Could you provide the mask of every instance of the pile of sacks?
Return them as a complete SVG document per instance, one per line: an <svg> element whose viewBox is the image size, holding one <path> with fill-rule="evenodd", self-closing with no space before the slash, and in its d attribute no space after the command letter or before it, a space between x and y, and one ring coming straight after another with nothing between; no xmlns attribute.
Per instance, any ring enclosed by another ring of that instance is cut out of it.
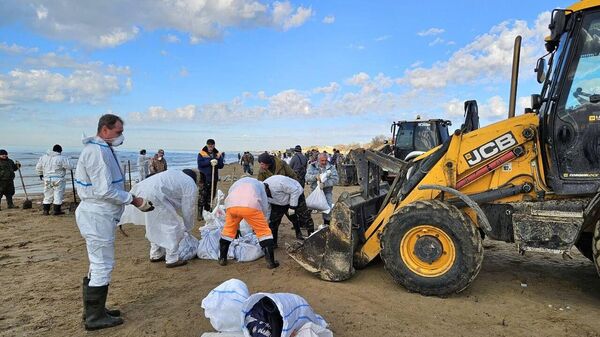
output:
<svg viewBox="0 0 600 337"><path fill-rule="evenodd" d="M204 259L218 260L219 256L219 242L225 222L225 208L222 204L224 197L223 191L217 191L217 197L216 205L212 212L203 211L203 217L205 221L205 225L200 228L201 238L198 243L197 248L197 258ZM228 253L228 259L235 259L239 262L244 262L253 261L264 256L262 249L256 236L244 219L240 224L240 236L231 243Z"/></svg>
<svg viewBox="0 0 600 337"><path fill-rule="evenodd" d="M212 327L221 333L204 333L201 337L296 337L333 337L333 333L327 329L327 322L319 315L315 313L305 299L295 294L287 293L258 293L250 295L245 283L237 279L230 279L212 290L202 301L202 307L205 311L205 316L210 320Z"/></svg>

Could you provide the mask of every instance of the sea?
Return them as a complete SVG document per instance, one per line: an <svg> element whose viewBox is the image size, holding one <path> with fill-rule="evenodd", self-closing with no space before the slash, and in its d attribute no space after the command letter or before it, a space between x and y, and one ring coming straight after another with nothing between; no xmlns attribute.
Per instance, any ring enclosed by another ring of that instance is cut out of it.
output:
<svg viewBox="0 0 600 337"><path fill-rule="evenodd" d="M15 185L16 195L25 195L23 185L28 195L38 195L43 193L43 184L38 175L35 169L36 164L41 156L46 153L47 149L23 148L12 149L8 146L6 149L9 153L9 158L13 160L17 160L22 164L21 173L23 180L22 184L18 171L16 172ZM167 161L168 169L174 169L197 168L197 151L171 151L165 150L165 158ZM131 174L131 180L134 185L139 179L137 165L138 151L120 150L116 147L115 151L125 172L126 180L126 187L129 187L129 174ZM64 149L62 154L68 157L75 168L81 149ZM233 151L229 152L225 152L225 164L238 163L238 153L242 154L244 151ZM72 190L71 174L67 172L67 191ZM151 157L155 154L148 152L147 156Z"/></svg>

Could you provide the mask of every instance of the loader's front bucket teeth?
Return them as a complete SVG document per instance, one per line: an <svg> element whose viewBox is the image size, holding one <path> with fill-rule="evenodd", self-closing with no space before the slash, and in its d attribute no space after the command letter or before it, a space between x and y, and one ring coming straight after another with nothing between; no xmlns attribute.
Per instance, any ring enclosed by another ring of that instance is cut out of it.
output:
<svg viewBox="0 0 600 337"><path fill-rule="evenodd" d="M355 272L353 265L353 249L351 225L351 214L350 207L340 199L332 211L332 219L330 225L316 232L312 235L302 242L297 242L288 248L288 254L303 267L324 280L331 281L342 281L350 278Z"/></svg>

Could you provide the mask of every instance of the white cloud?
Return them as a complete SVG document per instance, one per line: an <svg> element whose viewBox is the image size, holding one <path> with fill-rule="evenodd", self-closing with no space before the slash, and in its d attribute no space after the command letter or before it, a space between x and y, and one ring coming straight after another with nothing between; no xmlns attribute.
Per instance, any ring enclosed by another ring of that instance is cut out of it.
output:
<svg viewBox="0 0 600 337"><path fill-rule="evenodd" d="M333 24L335 21L335 16L331 15L330 15L323 17L322 23L327 24Z"/></svg>
<svg viewBox="0 0 600 337"><path fill-rule="evenodd" d="M417 89L428 89L443 88L451 84L461 84L485 82L496 82L505 80L510 77L510 73L514 41L514 36L521 35L523 39L521 54L521 64L522 76L532 77L532 72L528 69L532 69L538 56L543 54L543 39L547 32L547 26L550 16L549 12L541 13L530 28L525 21L504 22L495 26L487 33L477 37L473 42L453 53L449 60L435 63L432 67L428 68L419 67L414 69L407 70L404 77L398 82L408 84Z"/></svg>
<svg viewBox="0 0 600 337"><path fill-rule="evenodd" d="M435 45L443 43L445 40L439 37L437 37L427 45L431 46L435 46Z"/></svg>
<svg viewBox="0 0 600 337"><path fill-rule="evenodd" d="M320 87L313 89L313 93L324 94L331 94L336 92L339 91L340 87L340 86L338 83L334 82L330 82L330 84L326 86Z"/></svg>
<svg viewBox="0 0 600 337"><path fill-rule="evenodd" d="M5 74L0 74L0 101L5 103L9 102L11 106L39 101L45 102L88 103L95 104L105 100L112 96L132 89L131 70L128 66L105 65L101 62L79 62L68 55L52 53L30 56L23 60L23 67L15 69Z"/></svg>
<svg viewBox="0 0 600 337"><path fill-rule="evenodd" d="M9 54L20 54L37 52L39 50L36 48L30 48L18 45L14 43L10 45L5 42L1 42L0 45L0 52L3 52Z"/></svg>
<svg viewBox="0 0 600 337"><path fill-rule="evenodd" d="M191 43L220 39L228 28L240 28L249 29L259 27L273 27L284 31L304 24L313 14L312 9L300 6L294 6L288 1L270 3L265 0L214 0L210 1L198 0L155 1L119 0L89 1L73 0L53 1L35 0L5 2L0 10L0 22L17 21L48 37L63 40L73 40L89 47L97 48L114 47L135 38L140 32L165 29L187 34Z"/></svg>
<svg viewBox="0 0 600 337"><path fill-rule="evenodd" d="M381 42L389 39L393 36L389 35L382 35L384 36L380 36L376 38L375 39L376 42Z"/></svg>
<svg viewBox="0 0 600 337"><path fill-rule="evenodd" d="M310 8L299 7L294 10L290 2L280 2L276 1L273 5L273 23L278 27L284 30L287 30L301 25L309 19L312 15L312 9Z"/></svg>
<svg viewBox="0 0 600 337"><path fill-rule="evenodd" d="M364 50L365 48L365 46L361 44L350 44L349 48L352 49L360 50Z"/></svg>
<svg viewBox="0 0 600 337"><path fill-rule="evenodd" d="M181 77L185 77L189 76L189 72L187 68L185 67L181 67L179 71L179 76Z"/></svg>
<svg viewBox="0 0 600 337"><path fill-rule="evenodd" d="M364 72L361 72L354 75L345 82L348 84L358 86L362 86L365 84L370 80L370 76Z"/></svg>
<svg viewBox="0 0 600 337"><path fill-rule="evenodd" d="M47 70L24 70L16 69L5 75L0 75L0 100L8 101L12 103L39 101L48 102L90 103L94 104L106 99L110 96L121 91L122 85L118 77L114 75L109 75L89 70L76 70L67 76L60 73L54 73Z"/></svg>
<svg viewBox="0 0 600 337"><path fill-rule="evenodd" d="M437 35L442 33L446 31L445 30L440 28L436 28L434 27L423 31L418 32L417 35L422 36L428 36Z"/></svg>
<svg viewBox="0 0 600 337"><path fill-rule="evenodd" d="M163 37L164 41L165 41L169 43L177 43L181 42L181 41L178 36L177 36L173 34L169 34Z"/></svg>
<svg viewBox="0 0 600 337"><path fill-rule="evenodd" d="M99 47L114 47L132 39L136 37L139 32L139 28L134 26L127 29L120 28L116 28L107 34L103 34L96 38L96 41L92 43Z"/></svg>

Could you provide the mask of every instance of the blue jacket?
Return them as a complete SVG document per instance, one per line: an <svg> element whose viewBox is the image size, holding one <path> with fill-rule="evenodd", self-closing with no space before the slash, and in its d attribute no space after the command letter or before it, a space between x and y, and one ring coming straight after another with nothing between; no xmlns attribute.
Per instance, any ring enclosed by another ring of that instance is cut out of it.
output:
<svg viewBox="0 0 600 337"><path fill-rule="evenodd" d="M197 157L197 163L199 171L205 176L205 181L206 181L212 184L212 166L209 162L213 159L216 159L216 155L220 152L215 148L212 153L208 153L208 148L205 146L199 153ZM215 170L215 180L219 181L218 170L224 168L224 155L220 155L222 156L218 159L218 163Z"/></svg>

